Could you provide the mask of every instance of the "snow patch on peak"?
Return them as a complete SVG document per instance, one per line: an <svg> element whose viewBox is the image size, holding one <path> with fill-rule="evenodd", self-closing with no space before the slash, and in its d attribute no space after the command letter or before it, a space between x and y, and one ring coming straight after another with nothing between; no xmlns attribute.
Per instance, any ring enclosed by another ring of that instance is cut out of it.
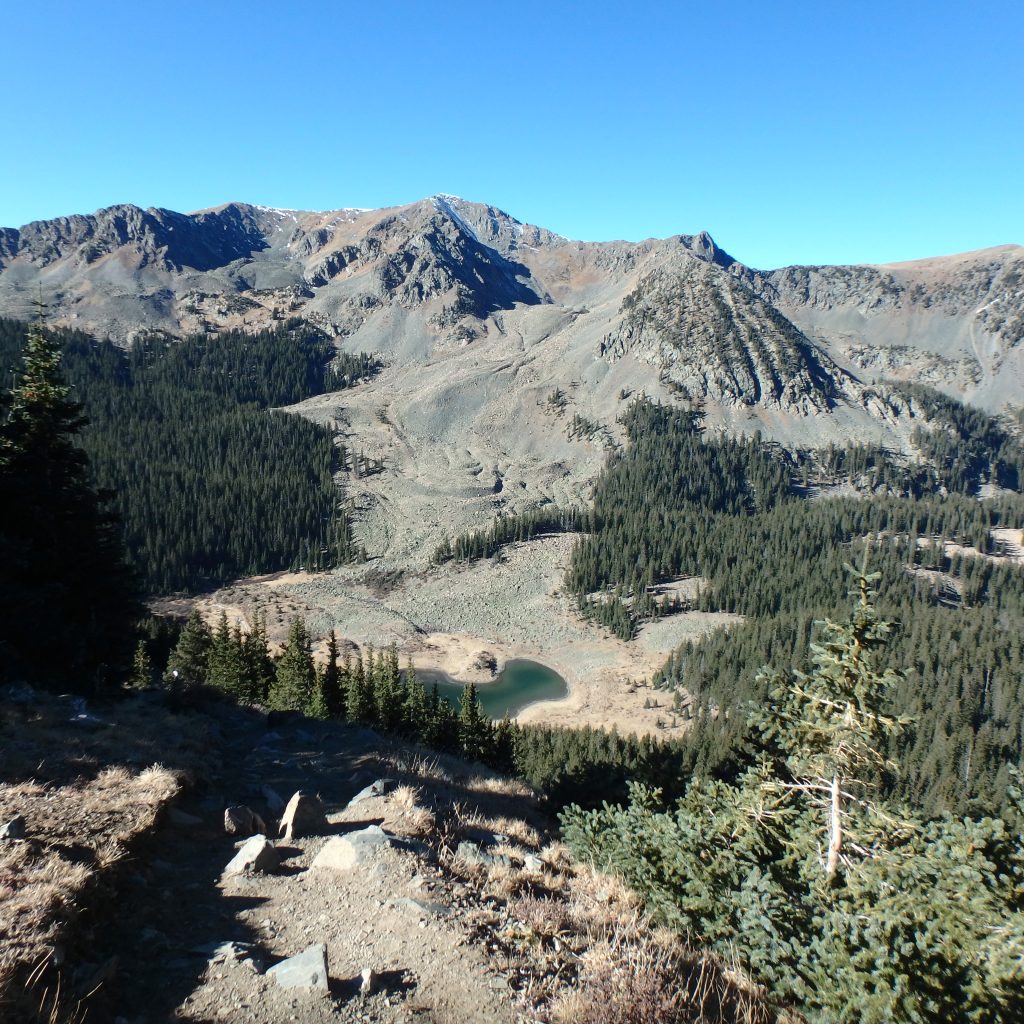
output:
<svg viewBox="0 0 1024 1024"><path fill-rule="evenodd" d="M453 219L463 231L475 240L479 242L478 236L474 230L459 214L453 204L460 204L464 202L460 197L444 194L438 194L430 197L435 209Z"/></svg>

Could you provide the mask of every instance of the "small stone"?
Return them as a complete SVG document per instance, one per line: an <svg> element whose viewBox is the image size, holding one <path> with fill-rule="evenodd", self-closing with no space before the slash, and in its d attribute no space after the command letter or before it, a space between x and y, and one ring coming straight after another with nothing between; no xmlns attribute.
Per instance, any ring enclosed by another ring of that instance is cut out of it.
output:
<svg viewBox="0 0 1024 1024"><path fill-rule="evenodd" d="M448 916L453 912L451 908L437 902L408 897L393 899L391 903L394 907L412 910L422 916Z"/></svg>
<svg viewBox="0 0 1024 1024"><path fill-rule="evenodd" d="M371 968L368 967L361 970L361 975L360 994L364 996L370 996L377 990L379 983L379 975Z"/></svg>
<svg viewBox="0 0 1024 1024"><path fill-rule="evenodd" d="M24 838L25 832L25 817L19 814L4 824L0 829L0 840L12 840Z"/></svg>
<svg viewBox="0 0 1024 1024"><path fill-rule="evenodd" d="M538 856L534 854L526 854L524 858L524 867L527 871L538 872L542 870L544 866L543 860Z"/></svg>
<svg viewBox="0 0 1024 1024"><path fill-rule="evenodd" d="M193 828L202 824L202 819L172 806L168 810L168 820L173 824L179 827L188 828Z"/></svg>
<svg viewBox="0 0 1024 1024"><path fill-rule="evenodd" d="M504 854L492 854L487 852L478 844L468 841L461 841L457 847L455 859L470 865L478 865L486 868L499 866L510 867L512 863L511 858Z"/></svg>
<svg viewBox="0 0 1024 1024"><path fill-rule="evenodd" d="M264 835L257 835L247 841L225 868L225 874L264 873L273 873L280 864L280 857L273 845Z"/></svg>
<svg viewBox="0 0 1024 1024"><path fill-rule="evenodd" d="M212 964L245 960L251 958L256 947L251 944L229 941L218 943L211 943L193 947L190 952L207 957Z"/></svg>
<svg viewBox="0 0 1024 1024"><path fill-rule="evenodd" d="M329 981L327 959L327 948L324 943L310 945L306 950L275 965L267 971L267 976L272 977L284 988L305 988L329 991Z"/></svg>
<svg viewBox="0 0 1024 1024"><path fill-rule="evenodd" d="M394 786L393 780L387 779L379 779L367 786L350 799L347 806L350 808L365 800L382 796L391 790Z"/></svg>
<svg viewBox="0 0 1024 1024"><path fill-rule="evenodd" d="M320 834L328 827L322 803L317 797L298 791L289 800L281 819L279 833L288 841L298 837Z"/></svg>
<svg viewBox="0 0 1024 1024"><path fill-rule="evenodd" d="M316 856L311 865L311 869L329 869L343 871L348 870L371 859L377 849L391 844L391 837L378 826L372 825L364 829L329 839Z"/></svg>
<svg viewBox="0 0 1024 1024"><path fill-rule="evenodd" d="M268 830L262 818L245 805L233 805L226 808L224 812L224 825L226 833L247 836L257 834L265 836Z"/></svg>

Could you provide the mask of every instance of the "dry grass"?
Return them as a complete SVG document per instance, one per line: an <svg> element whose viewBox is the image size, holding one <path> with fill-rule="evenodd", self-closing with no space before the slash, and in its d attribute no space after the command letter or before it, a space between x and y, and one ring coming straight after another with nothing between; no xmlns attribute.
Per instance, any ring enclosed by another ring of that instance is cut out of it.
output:
<svg viewBox="0 0 1024 1024"><path fill-rule="evenodd" d="M158 749L184 751L188 743L176 744L166 714L161 717L127 705L110 713L118 720L90 731L69 724L67 702L43 699L29 705L0 706L0 806L0 823L20 814L25 818L25 839L0 844L0 1019L72 1024L83 1014L81 1003L89 993L71 991L62 978L58 962L66 933L97 879L126 858L135 839L155 825L165 804L181 790L183 774L142 760ZM199 739L194 764L203 750Z"/></svg>
<svg viewBox="0 0 1024 1024"><path fill-rule="evenodd" d="M575 981L556 989L541 1018L553 1024L739 1024L772 1024L778 1017L763 994L734 968L686 946L668 932L651 930L639 915L631 923L617 927L581 955ZM564 920L538 904L532 919L550 927Z"/></svg>

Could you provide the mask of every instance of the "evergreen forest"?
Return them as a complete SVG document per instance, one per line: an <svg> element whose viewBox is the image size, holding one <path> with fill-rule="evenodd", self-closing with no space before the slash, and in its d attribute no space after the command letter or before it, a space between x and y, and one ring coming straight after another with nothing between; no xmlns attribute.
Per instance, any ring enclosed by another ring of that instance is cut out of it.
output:
<svg viewBox="0 0 1024 1024"><path fill-rule="evenodd" d="M334 476L338 471L367 472L376 468L363 455L335 445L332 429L275 409L323 392L352 386L376 372L377 364L370 356L336 354L333 345L315 330L296 321L254 335L234 331L175 340L159 335L143 338L127 351L77 331L47 330L63 354L60 369L86 418L79 440L88 458L96 488L110 496L110 509L120 520L129 561L150 593L203 589L239 576L297 567L321 568L362 557ZM0 319L0 380L17 380L27 324Z"/></svg>
<svg viewBox="0 0 1024 1024"><path fill-rule="evenodd" d="M875 599L881 612L899 624L884 657L911 670L886 694L892 708L915 718L915 731L886 739L900 768L885 784L926 811L999 809L1007 798L1009 768L1024 762L1024 568L1001 556L998 530L1024 528L1024 500L1019 489L1023 447L1013 432L989 416L918 386L907 389L928 424L913 433L922 458L909 461L879 447L855 444L792 452L753 436L734 439L704 431L700 412L642 401L631 404L624 421L629 444L612 454L596 485L592 510L562 520L550 510L497 520L489 531L446 541L436 557L488 557L504 542L555 529L582 528L567 574L567 588L576 595L581 612L627 640L653 618L689 608L743 616L742 620L676 652L657 676L657 685L674 693L677 713L694 721L686 744L691 772L728 776L747 739L745 707L766 697L757 672L805 662L815 622L839 612L846 592L846 563L859 561L866 547L878 576ZM696 581L695 596L683 599L669 585L686 577ZM975 496L980 485L999 483L999 490L982 501Z"/></svg>

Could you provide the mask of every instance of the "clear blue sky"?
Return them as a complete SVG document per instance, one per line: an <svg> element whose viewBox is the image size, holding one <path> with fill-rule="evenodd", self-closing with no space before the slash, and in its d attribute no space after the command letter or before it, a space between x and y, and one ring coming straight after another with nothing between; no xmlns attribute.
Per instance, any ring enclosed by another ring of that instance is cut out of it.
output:
<svg viewBox="0 0 1024 1024"><path fill-rule="evenodd" d="M1024 10L1019 2L673 2L392 2L147 2L33 0L5 6L0 187L0 224L10 226L123 202L189 211L233 200L304 209L395 205L441 191L492 203L516 216L579 239L636 238L708 229L722 246L750 265L897 260L1024 240Z"/></svg>

